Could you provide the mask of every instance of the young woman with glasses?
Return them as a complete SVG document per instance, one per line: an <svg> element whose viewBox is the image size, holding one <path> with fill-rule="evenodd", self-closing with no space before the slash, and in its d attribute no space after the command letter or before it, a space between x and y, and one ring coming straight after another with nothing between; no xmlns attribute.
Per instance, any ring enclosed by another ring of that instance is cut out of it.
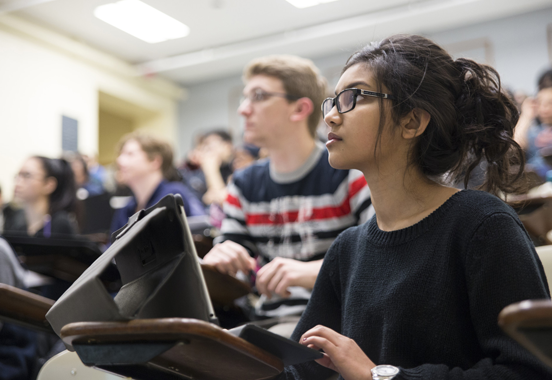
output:
<svg viewBox="0 0 552 380"><path fill-rule="evenodd" d="M340 169L358 169L363 172L370 188L376 215L362 226L350 228L339 236L327 253L310 301L293 335L301 344L324 351L324 357L317 361L286 368L280 378L297 379L326 379L335 370L345 379L551 379L552 372L503 333L497 325L498 314L506 305L526 299L550 298L547 281L531 240L513 210L495 195L511 193L519 188L523 167L523 154L512 138L518 110L501 91L499 76L494 69L467 59L453 60L448 53L430 40L419 36L397 35L369 45L349 57L336 88L336 96L323 102L324 119L330 129L328 145L330 165ZM448 179L468 178L471 171L481 161L489 162L483 191L459 190L446 185Z"/></svg>
<svg viewBox="0 0 552 380"><path fill-rule="evenodd" d="M40 156L34 156L25 161L16 177L14 197L17 202L21 203L25 211L27 225L25 231L18 231L26 233L30 236L44 237L72 235L77 233L76 223L73 215L76 203L76 187L73 173L69 163L63 159L52 159Z"/></svg>

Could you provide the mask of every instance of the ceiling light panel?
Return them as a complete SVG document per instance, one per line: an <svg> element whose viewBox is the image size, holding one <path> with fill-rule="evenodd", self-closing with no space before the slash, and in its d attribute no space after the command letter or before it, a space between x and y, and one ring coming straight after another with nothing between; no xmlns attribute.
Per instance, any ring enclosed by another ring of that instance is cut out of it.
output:
<svg viewBox="0 0 552 380"><path fill-rule="evenodd" d="M190 31L189 27L177 20L143 2L139 0L122 0L117 2L98 6L94 11L95 16L105 22L137 38L149 43L156 43L184 37L188 35Z"/></svg>
<svg viewBox="0 0 552 380"><path fill-rule="evenodd" d="M298 8L305 8L314 6L319 5L324 3L328 3L333 2L338 0L285 0L288 2Z"/></svg>

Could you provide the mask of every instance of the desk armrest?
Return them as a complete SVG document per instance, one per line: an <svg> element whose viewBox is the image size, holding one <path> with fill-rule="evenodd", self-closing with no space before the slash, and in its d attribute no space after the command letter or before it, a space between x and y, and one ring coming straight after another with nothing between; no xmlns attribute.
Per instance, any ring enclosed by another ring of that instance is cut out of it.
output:
<svg viewBox="0 0 552 380"><path fill-rule="evenodd" d="M51 327L45 318L46 312L55 304L53 300L4 284L0 284L0 320L9 322L40 330L51 332Z"/></svg>
<svg viewBox="0 0 552 380"><path fill-rule="evenodd" d="M233 335L213 324L193 319L167 318L169 319L144 319L125 322L82 322L68 324L61 329L61 337L66 344L74 347L78 354L91 354L86 358L80 357L87 365L93 365L126 376L149 370L148 376L155 378L156 367L163 371L171 371L177 376L189 376L194 378L217 379L233 378L247 380L269 379L276 376L283 371L283 364L280 359L244 340ZM124 352L115 360L99 351L109 352L125 351L132 353L133 345L146 349L150 345L154 354L143 363L137 363L130 359L126 364ZM90 357L99 358L100 362L91 362ZM159 352L154 351L159 347L163 348Z"/></svg>

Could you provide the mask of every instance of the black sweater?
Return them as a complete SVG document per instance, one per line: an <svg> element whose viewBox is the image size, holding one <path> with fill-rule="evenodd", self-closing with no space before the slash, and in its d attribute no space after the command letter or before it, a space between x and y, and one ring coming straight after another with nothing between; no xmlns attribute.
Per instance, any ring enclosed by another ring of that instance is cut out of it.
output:
<svg viewBox="0 0 552 380"><path fill-rule="evenodd" d="M550 298L544 272L533 245L514 211L499 199L484 192L466 190L455 194L432 214L415 225L398 231L386 232L379 229L375 217L362 226L350 228L339 236L326 255L310 301L292 337L297 342L302 334L319 323L355 340L374 363L396 365L402 371L395 379L465 379L489 379L503 380L552 379L552 372L500 330L497 324L498 313L507 305L524 300ZM313 362L284 369L281 379L325 379L333 372Z"/></svg>

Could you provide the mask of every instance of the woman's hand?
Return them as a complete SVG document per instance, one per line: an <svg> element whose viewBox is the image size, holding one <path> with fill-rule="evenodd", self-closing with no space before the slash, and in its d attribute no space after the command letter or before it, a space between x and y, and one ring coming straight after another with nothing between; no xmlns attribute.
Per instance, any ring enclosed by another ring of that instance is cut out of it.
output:
<svg viewBox="0 0 552 380"><path fill-rule="evenodd" d="M359 347L354 340L340 334L329 328L319 325L304 333L301 338L300 343L316 350L321 349L324 351L324 357L315 361L319 364L337 372L346 380L372 380L371 369L376 366Z"/></svg>

